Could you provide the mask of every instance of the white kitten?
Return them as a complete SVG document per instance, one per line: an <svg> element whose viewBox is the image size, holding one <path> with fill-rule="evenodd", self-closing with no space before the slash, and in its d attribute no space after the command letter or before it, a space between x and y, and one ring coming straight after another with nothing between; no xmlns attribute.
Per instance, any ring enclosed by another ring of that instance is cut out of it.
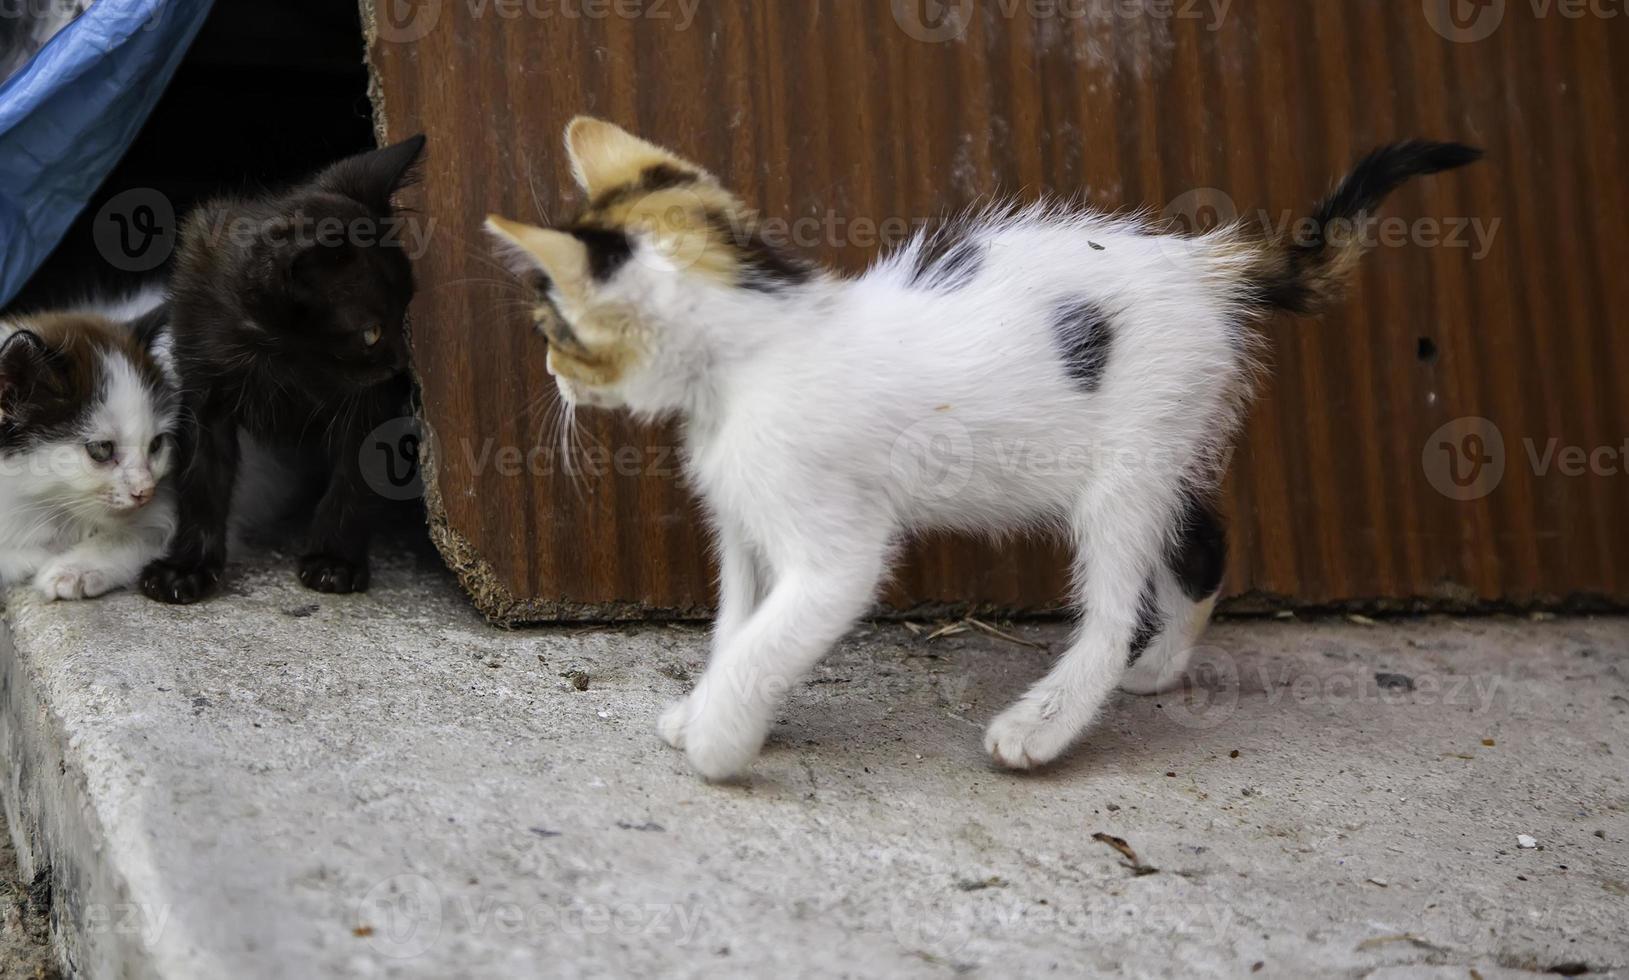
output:
<svg viewBox="0 0 1629 980"><path fill-rule="evenodd" d="M0 321L0 584L9 585L32 577L34 586L49 599L87 599L130 584L145 564L162 553L176 522L173 492L165 479L171 464L177 407L172 366L167 363L161 292L147 291L114 303Z"/></svg>
<svg viewBox="0 0 1629 980"><path fill-rule="evenodd" d="M627 408L640 417L683 419L688 472L715 526L723 579L711 662L694 692L661 716L659 733L709 779L740 775L758 752L782 696L872 605L902 536L928 527L985 532L1052 526L1075 539L1080 633L1049 674L990 724L984 746L1000 765L1026 769L1056 759L1085 729L1116 685L1144 693L1175 683L1219 591L1226 544L1211 501L1252 382L1252 320L1279 309L1313 313L1335 297L1363 246L1355 235L1335 236L1408 177L1468 163L1480 153L1455 144L1401 143L1368 156L1317 211L1304 241L1265 241L1237 225L1193 238L1158 234L1143 223L1055 205L986 213L921 238L856 279L838 278L786 257L765 239L753 215L702 169L605 122L583 118L567 127L566 145L589 204L581 216L557 230L489 220L515 268L538 291L537 322L549 341L548 367L568 403Z"/></svg>

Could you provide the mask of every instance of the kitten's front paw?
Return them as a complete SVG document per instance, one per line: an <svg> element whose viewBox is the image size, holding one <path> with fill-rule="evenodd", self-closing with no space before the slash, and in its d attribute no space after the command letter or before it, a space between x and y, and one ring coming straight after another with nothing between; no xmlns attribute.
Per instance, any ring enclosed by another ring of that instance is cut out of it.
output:
<svg viewBox="0 0 1629 980"><path fill-rule="evenodd" d="M666 744L675 749L683 750L685 746L685 730L688 722L689 706L687 699L682 699L669 705L660 715L657 725L658 734Z"/></svg>
<svg viewBox="0 0 1629 980"><path fill-rule="evenodd" d="M708 781L724 781L743 776L757 755L767 735L768 722L755 717L742 705L721 705L716 701L695 701L697 695L692 693L689 717L682 727L681 740L688 759L693 767Z"/></svg>
<svg viewBox="0 0 1629 980"><path fill-rule="evenodd" d="M344 594L367 591L369 585L370 575L366 559L359 563L340 557L324 554L314 554L301 557L298 563L298 577L307 588L323 593Z"/></svg>
<svg viewBox="0 0 1629 980"><path fill-rule="evenodd" d="M1009 769L1026 770L1046 765L1062 754L1074 742L1079 729L1064 711L1047 714L1041 702L1026 697L1013 705L992 721L986 732L984 747L998 765Z"/></svg>
<svg viewBox="0 0 1629 980"><path fill-rule="evenodd" d="M63 563L54 563L42 569L35 579L35 587L47 600L73 600L94 598L111 591L118 586L103 570Z"/></svg>
<svg viewBox="0 0 1629 980"><path fill-rule="evenodd" d="M139 584L143 593L153 600L170 604L192 604L213 593L221 580L222 568L210 565L180 565L161 559L150 563L141 574Z"/></svg>

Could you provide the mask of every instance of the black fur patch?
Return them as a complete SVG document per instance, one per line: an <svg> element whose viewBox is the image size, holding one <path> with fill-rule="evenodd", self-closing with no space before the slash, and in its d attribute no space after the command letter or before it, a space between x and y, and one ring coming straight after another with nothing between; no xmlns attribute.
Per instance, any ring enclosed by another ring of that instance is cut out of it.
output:
<svg viewBox="0 0 1629 980"><path fill-rule="evenodd" d="M1159 634L1161 627L1159 620L1156 587L1154 581L1151 579L1146 582L1140 597L1138 619L1131 643L1129 664L1135 664L1146 651L1148 647Z"/></svg>
<svg viewBox="0 0 1629 980"><path fill-rule="evenodd" d="M1206 499L1191 489L1186 492L1175 545L1167 556L1167 562L1187 597L1196 603L1218 592L1226 565L1227 547L1225 530L1213 505Z"/></svg>
<svg viewBox="0 0 1629 980"><path fill-rule="evenodd" d="M641 172L639 187L647 192L683 186L696 182L698 177L695 173L663 162L646 168Z"/></svg>
<svg viewBox="0 0 1629 980"><path fill-rule="evenodd" d="M606 281L632 257L632 242L623 231L584 226L568 229L571 235L584 244L588 252L591 275L598 281Z"/></svg>
<svg viewBox="0 0 1629 980"><path fill-rule="evenodd" d="M1197 603L1216 593L1220 587L1226 563L1226 535L1219 516L1209 500L1190 488L1185 490L1177 535L1163 557L1187 598ZM1140 597L1138 619L1131 643L1129 664L1136 663L1166 624L1161 623L1156 584L1151 577L1145 584Z"/></svg>
<svg viewBox="0 0 1629 980"><path fill-rule="evenodd" d="M767 240L755 223L738 224L721 211L708 210L706 219L714 232L735 249L743 272L739 285L743 288L766 293L778 292L784 289L805 284L811 280L813 273L806 263L781 251Z"/></svg>
<svg viewBox="0 0 1629 980"><path fill-rule="evenodd" d="M1060 304L1054 312L1053 323L1056 340L1067 373L1085 392L1095 392L1100 388L1110 357L1113 344L1113 329L1110 316L1101 306L1089 300L1075 299Z"/></svg>
<svg viewBox="0 0 1629 980"><path fill-rule="evenodd" d="M637 181L607 190L593 200L588 211L583 217L592 219L593 213L602 211L631 198L635 198L658 191L690 185L701 179L697 173L670 164L662 163L646 167Z"/></svg>
<svg viewBox="0 0 1629 980"><path fill-rule="evenodd" d="M171 317L169 303L161 303L134 321L129 327L143 348L150 350L163 332L170 325Z"/></svg>
<svg viewBox="0 0 1629 980"><path fill-rule="evenodd" d="M955 290L970 284L982 269L985 251L984 246L973 238L959 237L954 227L946 226L938 229L924 239L917 251L909 282L914 287L939 290Z"/></svg>

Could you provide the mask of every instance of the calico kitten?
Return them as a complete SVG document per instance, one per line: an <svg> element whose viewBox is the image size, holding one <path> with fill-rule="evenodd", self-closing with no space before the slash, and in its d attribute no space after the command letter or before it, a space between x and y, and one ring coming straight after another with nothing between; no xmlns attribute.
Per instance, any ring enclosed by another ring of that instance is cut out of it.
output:
<svg viewBox="0 0 1629 980"><path fill-rule="evenodd" d="M163 552L176 520L173 489L166 478L173 466L173 438L178 408L162 330L162 294L155 289L120 303L0 320L0 584L9 585L28 579L49 599L86 599L133 584L142 566Z"/></svg>
<svg viewBox="0 0 1629 980"><path fill-rule="evenodd" d="M143 570L140 586L149 597L169 603L191 603L208 595L219 583L226 559L229 512L240 459L239 430L271 449L301 449L320 456L326 480L298 566L299 579L310 589L337 594L365 590L369 582L368 548L376 499L361 475L360 444L369 431L406 410L409 392L404 314L413 293L413 278L392 196L407 183L426 141L420 136L336 163L301 186L277 196L215 201L190 214L182 229L179 255L170 283L174 345L187 424L180 433L179 526L166 555Z"/></svg>
<svg viewBox="0 0 1629 980"><path fill-rule="evenodd" d="M1075 542L1079 635L1049 673L989 725L984 746L999 765L1027 769L1054 760L1083 732L1115 686L1153 693L1177 679L1219 592L1226 544L1214 503L1226 449L1246 405L1254 368L1249 322L1280 310L1311 314L1333 302L1364 246L1336 223L1360 220L1405 179L1470 163L1480 152L1457 144L1409 142L1368 155L1314 213L1311 232L1296 240L1264 240L1238 224L1194 237L1164 235L1138 221L1052 204L985 213L917 239L858 278L844 279L784 256L766 239L751 212L702 168L604 122L580 117L567 128L566 145L587 209L555 230L491 218L488 224L518 272L537 289L536 323L548 339L547 365L567 403L626 408L644 420L676 415L684 424L687 472L715 527L723 581L711 661L692 694L662 714L659 733L708 778L739 775L757 754L780 698L871 606L903 534L926 527L992 532L1048 526L1066 530Z"/></svg>

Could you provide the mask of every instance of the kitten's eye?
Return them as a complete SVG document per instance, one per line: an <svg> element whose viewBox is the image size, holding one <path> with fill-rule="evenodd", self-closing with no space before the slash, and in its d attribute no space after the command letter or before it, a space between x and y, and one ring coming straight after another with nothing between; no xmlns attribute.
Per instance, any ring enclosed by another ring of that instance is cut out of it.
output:
<svg viewBox="0 0 1629 980"><path fill-rule="evenodd" d="M163 436L156 436L150 443L148 447L148 456L155 456L160 452L163 446Z"/></svg>
<svg viewBox="0 0 1629 980"><path fill-rule="evenodd" d="M88 455L96 463L105 463L111 460L114 454L115 447L113 442L104 440L86 443L85 448Z"/></svg>
<svg viewBox="0 0 1629 980"><path fill-rule="evenodd" d="M363 332L362 337L364 345L371 348L377 344L382 337L382 328L377 325L373 325Z"/></svg>

